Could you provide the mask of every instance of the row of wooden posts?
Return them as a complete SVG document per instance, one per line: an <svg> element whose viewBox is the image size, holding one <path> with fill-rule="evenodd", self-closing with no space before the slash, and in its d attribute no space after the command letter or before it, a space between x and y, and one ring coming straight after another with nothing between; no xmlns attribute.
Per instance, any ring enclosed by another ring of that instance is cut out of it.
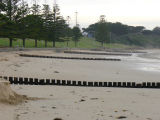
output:
<svg viewBox="0 0 160 120"><path fill-rule="evenodd" d="M67 80L51 79L42 79L34 78L30 78L24 77L26 78L20 77L13 77L1 76L1 78L5 78L4 79L9 81L11 84L28 85L49 85L66 86L71 86L88 87L112 87L129 88L155 88L160 89L160 82L144 82L140 83L132 82L99 82L95 81L93 82L87 81L83 81Z"/></svg>

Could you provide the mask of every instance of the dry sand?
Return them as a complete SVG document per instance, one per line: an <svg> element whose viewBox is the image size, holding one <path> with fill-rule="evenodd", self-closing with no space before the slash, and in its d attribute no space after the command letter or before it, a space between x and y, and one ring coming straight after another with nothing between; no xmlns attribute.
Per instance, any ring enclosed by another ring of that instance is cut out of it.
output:
<svg viewBox="0 0 160 120"><path fill-rule="evenodd" d="M16 86L12 85L12 89L13 89L19 94L24 94L31 97L46 98L45 100L32 101L14 106L4 105L0 105L0 120L53 120L56 118L61 118L64 120L113 120L117 119L136 120L160 120L159 104L160 98L160 94L159 89L148 89L106 88L95 88L73 87L44 86ZM137 57L136 54L130 57L117 57L123 60L119 62L109 61L92 61L70 60L51 59L33 58L29 58L19 57L17 53L41 54L44 55L67 56L94 57L97 55L75 55L60 53L56 53L52 51L29 51L25 52L0 52L0 71L1 75L14 76L31 77L46 78L65 79L76 80L99 81L133 81L137 82L148 81L159 81L160 72L159 68L153 66L155 65L159 66L160 63L159 60L152 60L144 58ZM115 56L98 56L100 57L118 58ZM144 67L150 68L145 70Z"/></svg>

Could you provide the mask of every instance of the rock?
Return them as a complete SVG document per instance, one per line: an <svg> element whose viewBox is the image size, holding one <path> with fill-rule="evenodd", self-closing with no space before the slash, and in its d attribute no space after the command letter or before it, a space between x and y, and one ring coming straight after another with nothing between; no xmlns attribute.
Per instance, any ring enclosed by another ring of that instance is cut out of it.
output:
<svg viewBox="0 0 160 120"><path fill-rule="evenodd" d="M121 116L117 117L117 119L126 119L128 117L124 116Z"/></svg>

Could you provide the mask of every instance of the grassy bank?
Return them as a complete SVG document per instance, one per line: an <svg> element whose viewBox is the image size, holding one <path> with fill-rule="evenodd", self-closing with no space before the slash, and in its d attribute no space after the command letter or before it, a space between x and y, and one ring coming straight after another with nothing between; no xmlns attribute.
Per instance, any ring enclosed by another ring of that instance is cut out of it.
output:
<svg viewBox="0 0 160 120"><path fill-rule="evenodd" d="M102 47L100 42L98 42L93 39L88 38L84 37L82 37L78 43L76 48L100 48ZM67 47L67 42L56 42L56 48L67 48L65 47L71 48L75 48L75 44L74 41L70 41L69 40L68 45ZM121 44L106 44L105 42L104 47L109 48L131 48L136 46L129 46ZM9 39L4 38L0 38L0 47L9 47ZM26 48L34 48L35 46L35 41L31 39L26 39ZM17 39L13 41L13 47L22 47L23 45L22 41L21 39ZM38 46L36 47L40 48L44 48L45 46L45 42L41 40L42 41L38 41ZM49 47L47 48L52 48L52 44L53 44L52 42L48 42L47 46Z"/></svg>
<svg viewBox="0 0 160 120"><path fill-rule="evenodd" d="M142 46L148 48L153 48L151 47L156 48L154 47L159 48L160 46L160 36L158 35L147 35L135 33L136 34L131 33L133 34L128 34L120 36L119 36L112 38L115 43L125 44L129 45L133 45Z"/></svg>

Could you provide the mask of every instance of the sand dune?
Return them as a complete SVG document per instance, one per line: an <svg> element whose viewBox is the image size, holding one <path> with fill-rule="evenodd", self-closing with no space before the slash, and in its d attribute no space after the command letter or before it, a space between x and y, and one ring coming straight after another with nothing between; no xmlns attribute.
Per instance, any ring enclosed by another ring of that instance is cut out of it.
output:
<svg viewBox="0 0 160 120"><path fill-rule="evenodd" d="M5 80L0 79L0 103L3 103L13 105L21 103L25 101L26 100L28 100L27 96L21 95L18 94L11 89L10 84L8 81L3 81Z"/></svg>

